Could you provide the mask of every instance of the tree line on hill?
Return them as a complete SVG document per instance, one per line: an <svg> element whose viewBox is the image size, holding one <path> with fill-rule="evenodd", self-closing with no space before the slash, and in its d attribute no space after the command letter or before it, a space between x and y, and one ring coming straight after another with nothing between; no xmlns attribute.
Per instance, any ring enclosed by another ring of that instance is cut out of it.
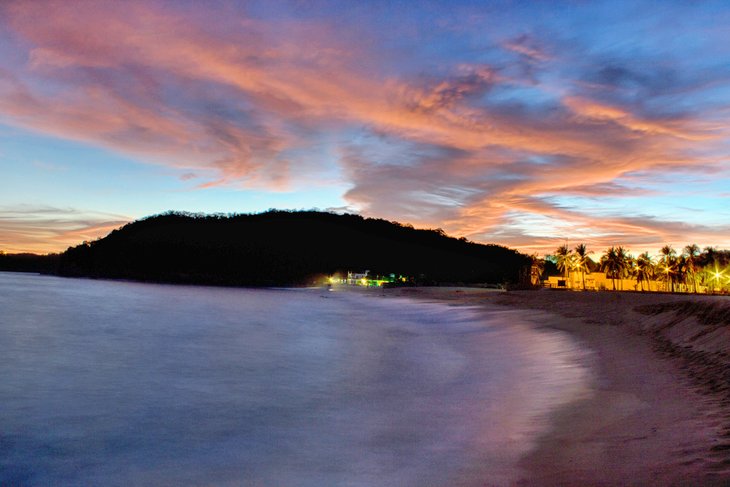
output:
<svg viewBox="0 0 730 487"><path fill-rule="evenodd" d="M29 253L7 253L0 251L0 271L23 272L30 272L47 274L56 273L58 268L59 254L55 254L41 255Z"/></svg>
<svg viewBox="0 0 730 487"><path fill-rule="evenodd" d="M364 218L358 215L308 211L270 211L257 214L207 215L171 212L149 217L130 223L100 239L71 247L54 259L54 272L60 275L127 279L159 282L259 286L305 285L331 274L369 270L373 276L395 274L410 277L410 282L422 284L451 283L518 283L529 272L530 258L516 251L497 245L485 245L449 237L441 229L425 230L380 219Z"/></svg>
<svg viewBox="0 0 730 487"><path fill-rule="evenodd" d="M730 251L718 249L714 247L705 247L702 251L697 244L686 245L679 254L670 244L663 246L656 257L652 257L647 251L635 258L623 246L612 246L605 250L596 263L588 255L592 253L585 244L579 244L573 250L565 244L557 248L554 255L548 256L542 262L533 256L534 265L541 266L550 263L567 278L574 272L580 273L585 290L585 275L594 272L603 272L612 282L612 288L616 290L616 281L624 279L635 279L639 290L649 289L649 281L655 280L665 282L666 290L673 292L684 290L696 293L701 288L714 292L730 292Z"/></svg>

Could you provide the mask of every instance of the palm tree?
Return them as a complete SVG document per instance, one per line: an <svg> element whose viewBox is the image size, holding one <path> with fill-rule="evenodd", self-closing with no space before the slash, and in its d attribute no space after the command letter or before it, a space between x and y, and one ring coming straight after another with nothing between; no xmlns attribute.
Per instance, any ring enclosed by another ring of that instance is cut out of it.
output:
<svg viewBox="0 0 730 487"><path fill-rule="evenodd" d="M569 277L569 272L572 267L573 263L573 257L572 253L566 243L565 245L561 245L556 251L557 263L557 268L563 272L567 281Z"/></svg>
<svg viewBox="0 0 730 487"><path fill-rule="evenodd" d="M545 266L545 259L541 258L536 254L532 254L530 257L531 261L530 278L531 285L536 286L540 285Z"/></svg>
<svg viewBox="0 0 730 487"><path fill-rule="evenodd" d="M674 273L676 269L676 251L669 245L665 245L660 250L660 259L661 269L664 273L664 277L667 282L667 290L673 292L674 292Z"/></svg>
<svg viewBox="0 0 730 487"><path fill-rule="evenodd" d="M600 261L602 271L606 272L606 275L612 279L612 287L615 292L616 288L615 279L622 277L625 267L625 262L626 258L625 251L622 247L614 247L612 246L605 252Z"/></svg>
<svg viewBox="0 0 730 487"><path fill-rule="evenodd" d="M713 293L717 291L724 291L724 286L728 283L727 268L723 268L716 259L713 265L705 269L705 277L708 287Z"/></svg>
<svg viewBox="0 0 730 487"><path fill-rule="evenodd" d="M624 264L622 273L623 277L628 278L635 277L637 272L636 265L636 260L633 255L629 254L622 248L623 258ZM623 291L623 279L621 282L621 288ZM636 289L636 287L633 288Z"/></svg>
<svg viewBox="0 0 730 487"><path fill-rule="evenodd" d="M715 247L710 246L703 248L703 252L700 257L701 257L702 265L706 267L713 264L717 259L718 251Z"/></svg>
<svg viewBox="0 0 730 487"><path fill-rule="evenodd" d="M588 265L588 261L589 259L588 254L592 253L592 251L587 251L587 244L581 243L574 248L576 259L575 266L581 273L583 290L586 290L585 283L585 273L589 270Z"/></svg>
<svg viewBox="0 0 730 487"><path fill-rule="evenodd" d="M653 277L654 271L654 266L651 257L648 252L643 252L645 253L640 254L636 261L636 277L641 287L642 292L644 289L643 281L647 281L647 288L649 280Z"/></svg>
<svg viewBox="0 0 730 487"><path fill-rule="evenodd" d="M619 283L622 291L623 289L623 279L629 276L632 266L633 261L633 257L628 254L626 250L623 246L618 246L616 249L619 266L619 270L618 275L620 280Z"/></svg>
<svg viewBox="0 0 730 487"><path fill-rule="evenodd" d="M628 275L628 273L633 266L633 258L625 252L627 250L619 245L618 247L609 247L601 258L601 270L605 272L607 277L611 277L614 292L616 289L616 279L622 279ZM623 289L623 282L621 282L621 289Z"/></svg>
<svg viewBox="0 0 730 487"><path fill-rule="evenodd" d="M700 248L695 244L689 244L684 249L684 254L686 261L686 268L688 273L691 278L693 286L693 291L696 295L697 291L697 279L696 275L699 268L698 263L699 263L698 259L700 254Z"/></svg>
<svg viewBox="0 0 730 487"><path fill-rule="evenodd" d="M680 291L685 293L688 288L687 281L690 274L689 265L686 256L683 254L677 257L675 261L675 266L674 279L678 286L680 285L685 286Z"/></svg>
<svg viewBox="0 0 730 487"><path fill-rule="evenodd" d="M701 273L701 281L707 288L708 292L714 292L718 290L723 290L727 281L726 273L730 270L730 251L726 250L720 250L714 247L705 247L703 252L698 258L700 268L702 269Z"/></svg>

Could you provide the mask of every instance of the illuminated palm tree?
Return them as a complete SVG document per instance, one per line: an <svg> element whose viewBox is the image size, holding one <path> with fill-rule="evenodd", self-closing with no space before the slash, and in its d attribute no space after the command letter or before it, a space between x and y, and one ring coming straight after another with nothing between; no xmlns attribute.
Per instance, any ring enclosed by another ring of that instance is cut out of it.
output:
<svg viewBox="0 0 730 487"><path fill-rule="evenodd" d="M681 291L684 292L688 286L687 285L687 280L690 274L689 267L687 259L685 255L680 255L675 259L674 276L674 281L678 285L682 285L686 287Z"/></svg>
<svg viewBox="0 0 730 487"><path fill-rule="evenodd" d="M623 273L623 277L627 278L631 278L636 277L637 269L636 263L636 259L631 255L622 249L624 258ZM621 282L621 288L623 291L623 279ZM636 289L636 287L633 288Z"/></svg>
<svg viewBox="0 0 730 487"><path fill-rule="evenodd" d="M563 272L567 281L569 277L569 274L573 264L573 256L571 251L567 245L562 245L556 250L557 264L558 269Z"/></svg>
<svg viewBox="0 0 730 487"><path fill-rule="evenodd" d="M585 283L585 273L589 270L588 265L588 261L589 259L588 254L592 253L592 251L587 251L587 247L585 243L581 243L574 249L576 258L575 263L576 268L581 272L583 290L586 290Z"/></svg>
<svg viewBox="0 0 730 487"><path fill-rule="evenodd" d="M673 292L674 292L674 275L676 264L676 251L669 245L665 245L660 250L660 263L663 276L667 283L667 290Z"/></svg>
<svg viewBox="0 0 730 487"><path fill-rule="evenodd" d="M625 252L622 247L612 247L608 248L600 260L601 270L605 272L607 277L612 278L612 289L616 291L616 285L615 280L621 277L623 273L625 262Z"/></svg>
<svg viewBox="0 0 730 487"><path fill-rule="evenodd" d="M641 287L642 292L644 289L643 281L647 281L647 288L649 280L653 277L654 271L654 266L651 257L648 252L643 252L645 253L640 254L636 261L636 277Z"/></svg>
<svg viewBox="0 0 730 487"><path fill-rule="evenodd" d="M698 257L699 265L702 269L701 273L701 281L707 288L709 292L722 291L726 284L730 284L730 251L726 250L719 250L714 247L705 247L701 255Z"/></svg>
<svg viewBox="0 0 730 487"><path fill-rule="evenodd" d="M699 264L700 248L695 244L689 244L684 249L684 254L686 261L686 267L688 274L691 279L693 287L693 292L697 294L697 272L699 268Z"/></svg>
<svg viewBox="0 0 730 487"><path fill-rule="evenodd" d="M618 246L616 249L618 262L619 262L619 270L618 275L620 280L619 283L622 291L623 289L623 278L630 276L631 271L633 266L633 257L627 253L626 249L622 246Z"/></svg>
<svg viewBox="0 0 730 487"><path fill-rule="evenodd" d="M530 277L530 281L533 286L538 286L540 285L545 266L545 259L541 258L536 254L532 254L530 257L531 261Z"/></svg>

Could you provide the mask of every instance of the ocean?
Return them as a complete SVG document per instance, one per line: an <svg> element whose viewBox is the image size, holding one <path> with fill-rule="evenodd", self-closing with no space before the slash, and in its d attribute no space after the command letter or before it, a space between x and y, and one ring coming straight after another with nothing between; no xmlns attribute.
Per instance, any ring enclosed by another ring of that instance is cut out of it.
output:
<svg viewBox="0 0 730 487"><path fill-rule="evenodd" d="M522 477L518 462L550 428L550 413L585 394L591 379L585 353L567 334L539 327L526 311L451 306L364 293L303 289L251 289L181 286L63 278L15 273L0 273L0 485L275 486L506 486Z"/></svg>

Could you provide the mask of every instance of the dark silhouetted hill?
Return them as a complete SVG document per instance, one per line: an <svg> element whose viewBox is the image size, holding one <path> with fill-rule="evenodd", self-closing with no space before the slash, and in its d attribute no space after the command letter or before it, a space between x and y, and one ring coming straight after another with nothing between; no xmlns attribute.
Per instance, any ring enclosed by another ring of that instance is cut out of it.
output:
<svg viewBox="0 0 730 487"><path fill-rule="evenodd" d="M441 230L420 230L384 220L312 211L272 211L259 214L225 215L198 215L171 212L146 218L129 224L96 241L70 248L60 256L59 274L66 276L82 276L129 279L163 282L227 285L266 286L309 284L315 277L341 272L370 270L372 274L387 275L391 273L410 276L423 283L452 282L475 283L494 283L517 282L522 269L529 264L529 258L515 251L496 245L484 245L446 236Z"/></svg>

